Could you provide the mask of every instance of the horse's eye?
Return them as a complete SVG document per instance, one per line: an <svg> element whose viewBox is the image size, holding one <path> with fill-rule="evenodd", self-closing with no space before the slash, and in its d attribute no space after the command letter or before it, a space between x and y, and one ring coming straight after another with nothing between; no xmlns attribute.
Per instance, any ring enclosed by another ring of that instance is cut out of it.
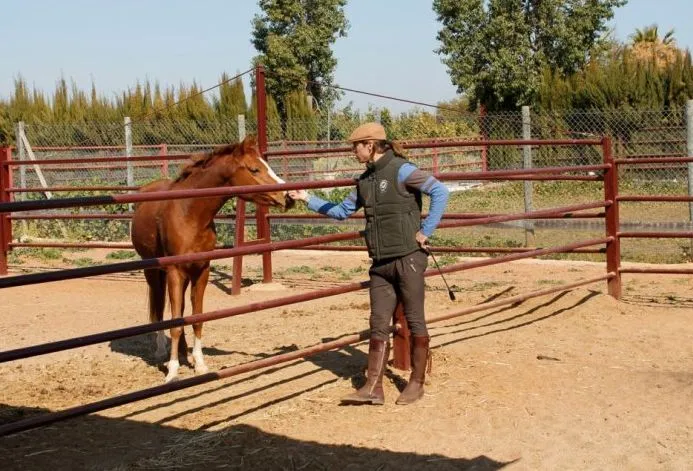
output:
<svg viewBox="0 0 693 471"><path fill-rule="evenodd" d="M249 166L249 170L253 175L254 173L254 175L259 173L260 171L260 169L258 168L250 168Z"/></svg>

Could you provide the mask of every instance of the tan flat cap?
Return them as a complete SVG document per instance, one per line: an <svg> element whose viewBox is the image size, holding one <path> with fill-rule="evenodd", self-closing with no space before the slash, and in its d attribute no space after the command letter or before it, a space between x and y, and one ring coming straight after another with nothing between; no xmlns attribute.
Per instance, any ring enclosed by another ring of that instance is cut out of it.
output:
<svg viewBox="0 0 693 471"><path fill-rule="evenodd" d="M368 122L357 127L351 134L348 139L349 142L356 142L368 140L385 140L387 139L385 130L383 126L376 122Z"/></svg>

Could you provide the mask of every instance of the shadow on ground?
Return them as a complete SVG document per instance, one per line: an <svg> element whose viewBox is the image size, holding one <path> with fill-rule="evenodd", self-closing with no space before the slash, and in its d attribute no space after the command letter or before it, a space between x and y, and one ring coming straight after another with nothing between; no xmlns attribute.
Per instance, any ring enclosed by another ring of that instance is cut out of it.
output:
<svg viewBox="0 0 693 471"><path fill-rule="evenodd" d="M89 416L5 437L0 437L0 453L5 471L34 469L67 470L100 469L191 469L199 467L233 469L354 469L496 470L508 465L485 456L457 459L434 454L430 455L396 452L345 445L332 445L298 440L265 432L252 426L241 424L216 432L194 431L128 420ZM44 413L46 410L19 408L0 405L0 424Z"/></svg>
<svg viewBox="0 0 693 471"><path fill-rule="evenodd" d="M109 344L110 349L114 352L139 358L150 366L162 367L168 360L168 355L164 358L155 358L156 338L156 333L147 333L131 337L113 340ZM214 347L203 347L203 353L206 357L223 356L229 356L237 354L249 357L256 357L244 351L232 350L226 350ZM185 339L179 349L179 359L181 364L192 368L192 364L188 360L188 356L192 354L192 349L187 343L187 338L194 337L188 332L184 337ZM170 353L171 345L171 340L166 330L166 351ZM182 354L184 349L187 353L186 355Z"/></svg>
<svg viewBox="0 0 693 471"><path fill-rule="evenodd" d="M232 295L231 285L233 276L221 270L218 267L210 266L210 278L209 283L222 291L228 295ZM255 280L248 278L241 278L241 288L245 288L251 286L257 282Z"/></svg>

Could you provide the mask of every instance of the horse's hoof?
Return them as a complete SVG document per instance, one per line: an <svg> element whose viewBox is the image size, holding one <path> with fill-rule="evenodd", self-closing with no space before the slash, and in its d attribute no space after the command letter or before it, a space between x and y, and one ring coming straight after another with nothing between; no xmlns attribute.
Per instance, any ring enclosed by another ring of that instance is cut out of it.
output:
<svg viewBox="0 0 693 471"><path fill-rule="evenodd" d="M170 360L168 364L168 373L165 380L165 383L168 383L177 379L177 377L180 365L178 361L179 360Z"/></svg>
<svg viewBox="0 0 693 471"><path fill-rule="evenodd" d="M172 375L167 375L165 379L165 384L166 384L178 381L179 379L180 378L176 375L170 376Z"/></svg>
<svg viewBox="0 0 693 471"><path fill-rule="evenodd" d="M209 368L204 364L200 365L196 364L195 367L195 373L198 374L198 375L207 373L209 370Z"/></svg>

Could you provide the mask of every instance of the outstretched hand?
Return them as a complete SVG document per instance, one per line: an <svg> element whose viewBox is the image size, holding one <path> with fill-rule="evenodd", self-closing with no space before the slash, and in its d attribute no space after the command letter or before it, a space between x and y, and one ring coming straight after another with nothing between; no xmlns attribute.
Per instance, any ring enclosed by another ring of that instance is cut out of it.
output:
<svg viewBox="0 0 693 471"><path fill-rule="evenodd" d="M288 190L288 195L291 199L296 200L307 202L309 198L308 192L305 190Z"/></svg>
<svg viewBox="0 0 693 471"><path fill-rule="evenodd" d="M415 238L420 247L425 250L427 249L428 239L429 238L420 231L418 231L415 236Z"/></svg>

